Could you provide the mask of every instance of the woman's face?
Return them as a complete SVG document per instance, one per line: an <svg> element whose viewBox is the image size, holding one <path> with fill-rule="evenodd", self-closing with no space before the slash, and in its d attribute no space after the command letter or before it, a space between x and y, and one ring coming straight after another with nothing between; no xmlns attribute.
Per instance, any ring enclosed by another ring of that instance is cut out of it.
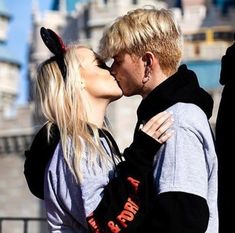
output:
<svg viewBox="0 0 235 233"><path fill-rule="evenodd" d="M87 48L78 48L78 55L81 65L81 74L84 87L87 92L94 98L105 99L111 102L120 98L123 94L117 82L113 76L110 73L108 68L102 60L91 50Z"/></svg>

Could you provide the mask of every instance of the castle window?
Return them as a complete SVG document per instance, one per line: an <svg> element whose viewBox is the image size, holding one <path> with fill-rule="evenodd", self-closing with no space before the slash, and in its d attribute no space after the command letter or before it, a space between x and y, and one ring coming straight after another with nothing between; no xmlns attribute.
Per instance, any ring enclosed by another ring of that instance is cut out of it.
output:
<svg viewBox="0 0 235 233"><path fill-rule="evenodd" d="M206 39L206 33L204 32L200 32L196 33L185 35L184 36L185 41L194 42L205 41Z"/></svg>
<svg viewBox="0 0 235 233"><path fill-rule="evenodd" d="M202 33L195 33L193 36L192 41L205 41L206 39L206 35L203 31Z"/></svg>
<svg viewBox="0 0 235 233"><path fill-rule="evenodd" d="M218 31L214 32L214 40L216 41L220 40L227 41L233 41L233 33L234 35L233 31Z"/></svg>

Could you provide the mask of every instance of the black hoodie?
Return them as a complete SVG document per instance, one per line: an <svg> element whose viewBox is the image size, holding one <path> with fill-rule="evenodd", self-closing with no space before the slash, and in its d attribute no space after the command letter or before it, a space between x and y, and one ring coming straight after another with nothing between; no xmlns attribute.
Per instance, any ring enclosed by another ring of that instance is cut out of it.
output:
<svg viewBox="0 0 235 233"><path fill-rule="evenodd" d="M162 111L179 102L187 103L191 103L196 105L202 109L207 116L208 120L212 114L213 104L213 100L209 94L205 90L200 87L195 73L191 70L187 69L187 65L181 65L176 73L170 77L158 86L144 99L142 101L139 106L137 111L138 121L136 128L138 128L142 121L146 121L145 122L158 113Z"/></svg>

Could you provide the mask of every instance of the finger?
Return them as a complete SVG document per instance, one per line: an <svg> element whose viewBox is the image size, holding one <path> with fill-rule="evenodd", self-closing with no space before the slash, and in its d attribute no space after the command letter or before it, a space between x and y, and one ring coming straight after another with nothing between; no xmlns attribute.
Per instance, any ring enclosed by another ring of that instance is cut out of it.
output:
<svg viewBox="0 0 235 233"><path fill-rule="evenodd" d="M166 116L166 115L161 118L161 120L164 119L164 121L159 121L159 119L156 123L155 121L151 126L150 125L147 131L146 129L146 133L151 136L154 134L155 134L159 137L167 130L171 127L174 120L171 114ZM161 124L161 125L158 124L162 123Z"/></svg>
<svg viewBox="0 0 235 233"><path fill-rule="evenodd" d="M169 115L169 112L164 111L156 115L146 122L144 126L144 130L148 131L150 127L154 124L158 123L159 125L163 122L167 115Z"/></svg>
<svg viewBox="0 0 235 233"><path fill-rule="evenodd" d="M153 132L161 126L166 120L172 116L172 112L168 112L164 111L165 112L162 112L158 114L153 117L143 126L142 130L146 132L151 131Z"/></svg>
<svg viewBox="0 0 235 233"><path fill-rule="evenodd" d="M157 139L158 142L162 144L164 143L173 135L174 131L172 130L165 132L161 137Z"/></svg>
<svg viewBox="0 0 235 233"><path fill-rule="evenodd" d="M169 130L172 125L173 125L174 120L171 116L171 118L168 118L160 127L155 130L155 134L159 139L160 137L160 136L164 134L167 130Z"/></svg>

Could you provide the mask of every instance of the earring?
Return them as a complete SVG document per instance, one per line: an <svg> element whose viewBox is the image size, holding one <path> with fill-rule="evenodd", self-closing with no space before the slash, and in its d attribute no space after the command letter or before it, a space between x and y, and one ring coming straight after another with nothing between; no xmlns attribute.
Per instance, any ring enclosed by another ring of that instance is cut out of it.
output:
<svg viewBox="0 0 235 233"><path fill-rule="evenodd" d="M151 76L151 69L148 65L145 69L145 73L144 77L142 81L142 84L144 84L148 82L150 80Z"/></svg>
<svg viewBox="0 0 235 233"><path fill-rule="evenodd" d="M82 91L85 87L85 85L84 81L82 81L80 82L81 88Z"/></svg>

